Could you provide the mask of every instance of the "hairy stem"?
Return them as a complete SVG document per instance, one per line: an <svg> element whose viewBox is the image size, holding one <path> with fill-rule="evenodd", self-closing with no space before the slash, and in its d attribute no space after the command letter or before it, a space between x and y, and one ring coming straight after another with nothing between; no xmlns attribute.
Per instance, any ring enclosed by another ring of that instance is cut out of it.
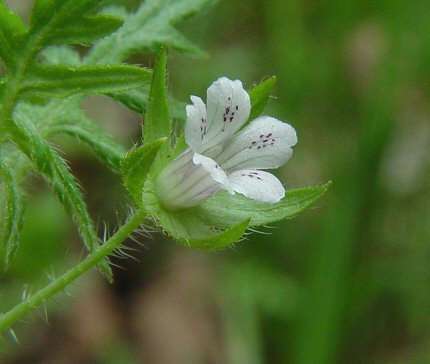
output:
<svg viewBox="0 0 430 364"><path fill-rule="evenodd" d="M145 216L142 211L139 211L131 216L126 222L108 241L86 257L82 262L75 266L27 299L22 302L4 314L0 316L0 332L10 328L15 322L34 309L38 307L48 299L57 293L63 290L71 283L96 265L120 246L125 239L132 234L135 229L143 222Z"/></svg>

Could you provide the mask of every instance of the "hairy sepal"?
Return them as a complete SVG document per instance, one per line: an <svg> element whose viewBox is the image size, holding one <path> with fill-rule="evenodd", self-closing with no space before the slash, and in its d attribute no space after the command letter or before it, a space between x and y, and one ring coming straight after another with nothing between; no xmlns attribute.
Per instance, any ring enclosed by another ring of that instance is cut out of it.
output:
<svg viewBox="0 0 430 364"><path fill-rule="evenodd" d="M125 156L121 163L121 170L123 177L124 184L135 202L139 207L142 207L142 193L145 182L158 153L161 147L166 144L167 140L166 138L161 138L130 150Z"/></svg>
<svg viewBox="0 0 430 364"><path fill-rule="evenodd" d="M171 127L167 97L167 68L167 53L165 48L162 48L158 55L154 68L148 102L148 106L146 110L145 119L143 125L143 139L144 143L147 143L163 137L168 139L168 143L170 143Z"/></svg>
<svg viewBox="0 0 430 364"><path fill-rule="evenodd" d="M221 191L211 198L203 203L199 208L199 214L203 217L211 221L215 224L225 224L227 220L229 224L235 224L242 221L246 218L250 218L250 226L254 227L269 224L278 221L295 217L317 201L326 193L332 183L330 182L318 186L287 190L284 198L279 202L274 204L255 201L245 197L239 194L231 195L224 191Z"/></svg>
<svg viewBox="0 0 430 364"><path fill-rule="evenodd" d="M243 236L248 226L250 219L246 218L240 222L228 226L224 224L223 225L215 224L205 218L199 211L199 207L177 211L171 211L165 208L158 199L154 189L153 179L151 177L145 184L144 192L142 196L143 200L143 205L149 216L153 218L166 234L184 246L212 251L224 248L239 241Z"/></svg>

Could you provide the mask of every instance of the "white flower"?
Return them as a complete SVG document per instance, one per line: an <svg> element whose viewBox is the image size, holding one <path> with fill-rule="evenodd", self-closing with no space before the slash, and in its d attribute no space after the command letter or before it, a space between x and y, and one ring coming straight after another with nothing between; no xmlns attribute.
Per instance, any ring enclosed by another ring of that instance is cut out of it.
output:
<svg viewBox="0 0 430 364"><path fill-rule="evenodd" d="M233 81L223 77L212 83L207 92L207 107L199 97L191 96L192 105L186 106L187 116L185 136L188 148L162 171L157 179L157 194L167 207L175 209L191 207L197 205L221 189L225 189L232 194L237 192L257 201L276 203L284 197L285 189L275 176L260 170L278 168L287 162L293 152L291 148L297 141L295 130L290 125L271 117L261 116L242 129L241 128L248 120L251 108L249 95L243 88L241 81L237 80Z"/></svg>

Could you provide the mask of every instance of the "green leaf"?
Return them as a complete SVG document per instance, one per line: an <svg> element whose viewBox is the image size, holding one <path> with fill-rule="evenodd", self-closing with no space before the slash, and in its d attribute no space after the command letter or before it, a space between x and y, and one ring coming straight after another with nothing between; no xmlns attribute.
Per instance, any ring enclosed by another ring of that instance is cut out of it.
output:
<svg viewBox="0 0 430 364"><path fill-rule="evenodd" d="M248 123L253 120L261 114L271 95L275 86L277 81L275 76L272 76L250 90L249 91L250 98L251 102L251 109L250 116L248 120Z"/></svg>
<svg viewBox="0 0 430 364"><path fill-rule="evenodd" d="M78 20L88 12L100 4L100 0L35 0L33 6L31 18L31 28L35 31L50 25L50 23L54 23L58 27L66 25Z"/></svg>
<svg viewBox="0 0 430 364"><path fill-rule="evenodd" d="M30 34L35 36L38 42L34 43L34 47L37 51L47 45L66 44L77 44L88 43L101 38L111 33L120 27L123 22L120 18L108 15L89 15L87 14L101 4L101 0L36 0L33 7L30 28Z"/></svg>
<svg viewBox="0 0 430 364"><path fill-rule="evenodd" d="M216 2L215 0L146 0L135 13L128 17L123 27L111 35L97 42L94 47L87 60L88 63L119 63L134 53L149 51L158 51L164 43L168 48L195 56L202 56L204 53L174 28L174 25L180 21L208 7ZM123 15L123 13L117 13Z"/></svg>
<svg viewBox="0 0 430 364"><path fill-rule="evenodd" d="M22 229L25 209L25 194L19 186L14 176L11 168L4 161L0 161L0 176L2 180L4 188L4 195L5 197L3 214L1 217L0 256L2 265L0 270L4 272L8 269L18 247L20 235Z"/></svg>
<svg viewBox="0 0 430 364"><path fill-rule="evenodd" d="M143 128L143 139L145 143L164 137L169 141L171 133L171 125L169 113L169 109L167 99L166 74L167 58L166 50L163 47L159 54L153 71L153 75L149 97Z"/></svg>
<svg viewBox="0 0 430 364"><path fill-rule="evenodd" d="M23 125L17 124L16 128L13 132L13 141L32 162L35 168L51 185L57 197L74 219L81 235L89 251L92 252L100 246L100 241L78 185L74 177L70 171L66 163L50 145L32 130L29 124ZM109 280L112 280L112 273L107 260L99 264L99 268Z"/></svg>
<svg viewBox="0 0 430 364"><path fill-rule="evenodd" d="M67 120L61 124L55 125L50 130L51 134L67 134L89 145L95 154L114 171L120 171L120 167L121 161L125 154L125 148L121 145L117 143L114 139L91 120L77 109L74 109L72 114L69 114Z"/></svg>
<svg viewBox="0 0 430 364"><path fill-rule="evenodd" d="M28 78L23 83L20 90L20 94L31 93L53 97L65 97L77 93L108 93L127 90L143 86L147 83L151 72L147 69L124 65L106 66L92 66L70 67L55 65L35 66Z"/></svg>
<svg viewBox="0 0 430 364"><path fill-rule="evenodd" d="M66 26L63 26L55 29L46 36L46 44L56 45L57 44L87 44L102 38L118 29L123 23L122 19L116 17L105 15L96 15L94 16L83 16L80 20Z"/></svg>
<svg viewBox="0 0 430 364"><path fill-rule="evenodd" d="M120 163L126 152L124 147L118 143L83 112L79 107L79 103L75 101L71 101L64 103L60 100L53 100L43 106L30 104L22 102L18 104L14 114L17 119L25 121L26 123L35 125L38 129L40 134L45 137L49 137L56 134L67 134L89 145L95 154L114 171L118 172L120 169Z"/></svg>
<svg viewBox="0 0 430 364"><path fill-rule="evenodd" d="M157 155L160 148L166 143L167 139L166 138L162 138L133 149L128 152L121 163L121 169L123 176L124 183L135 202L138 206L142 206L142 195L143 187L149 172Z"/></svg>
<svg viewBox="0 0 430 364"><path fill-rule="evenodd" d="M311 205L324 195L330 186L331 182L319 186L288 190L285 197L279 202L274 204L259 202L249 199L239 194L231 195L224 191L221 191L198 207L199 211L196 212L213 223L219 225L224 226L228 221L228 224L236 224L242 221L246 218L251 218L250 226L259 226L294 217Z"/></svg>
<svg viewBox="0 0 430 364"><path fill-rule="evenodd" d="M15 14L8 9L3 0L0 0L0 57L2 57L8 67L13 67L16 60L17 54L20 48L20 44L19 39L25 34L27 30L22 21L20 17Z"/></svg>

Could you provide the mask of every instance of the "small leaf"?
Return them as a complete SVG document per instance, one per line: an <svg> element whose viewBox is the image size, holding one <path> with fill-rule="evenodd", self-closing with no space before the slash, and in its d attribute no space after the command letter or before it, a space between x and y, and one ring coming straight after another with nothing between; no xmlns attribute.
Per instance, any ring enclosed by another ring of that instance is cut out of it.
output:
<svg viewBox="0 0 430 364"><path fill-rule="evenodd" d="M19 93L23 94L30 92L45 96L56 97L65 97L75 93L108 93L122 91L143 86L147 83L151 72L147 69L130 66L120 65L116 66L93 66L69 67L53 65L35 67L23 84Z"/></svg>
<svg viewBox="0 0 430 364"><path fill-rule="evenodd" d="M171 125L169 113L169 109L167 99L166 74L167 58L166 50L163 48L158 55L156 63L154 67L152 80L147 109L143 126L143 139L145 143L164 137L170 140L171 130Z"/></svg>
<svg viewBox="0 0 430 364"><path fill-rule="evenodd" d="M20 234L22 229L24 216L25 204L25 194L20 188L16 180L10 167L4 162L0 160L0 176L4 185L5 201L4 214L1 218L0 255L2 265L0 269L4 272L8 269L10 264L14 257L19 243Z"/></svg>
<svg viewBox="0 0 430 364"><path fill-rule="evenodd" d="M250 116L248 120L248 123L253 120L261 114L270 97L271 93L272 93L277 81L276 77L272 76L250 90L249 91L251 102L251 111Z"/></svg>
<svg viewBox="0 0 430 364"><path fill-rule="evenodd" d="M290 219L306 209L324 195L330 186L331 182L319 186L288 190L285 197L279 202L274 204L259 202L249 199L239 194L231 195L224 191L220 192L199 206L199 213L211 222L222 226L226 224L236 224L242 221L246 218L251 218L250 226L259 226L285 219Z"/></svg>
<svg viewBox="0 0 430 364"><path fill-rule="evenodd" d="M9 10L2 0L0 0L0 55L3 59L8 67L12 67L13 69L15 59L20 48L18 38L25 34L27 30L24 25L21 18L17 15Z"/></svg>
<svg viewBox="0 0 430 364"><path fill-rule="evenodd" d="M124 183L135 202L138 206L142 206L142 195L143 187L149 172L160 148L166 143L167 139L165 138L161 138L131 150L125 156L121 164L121 169L123 176Z"/></svg>

